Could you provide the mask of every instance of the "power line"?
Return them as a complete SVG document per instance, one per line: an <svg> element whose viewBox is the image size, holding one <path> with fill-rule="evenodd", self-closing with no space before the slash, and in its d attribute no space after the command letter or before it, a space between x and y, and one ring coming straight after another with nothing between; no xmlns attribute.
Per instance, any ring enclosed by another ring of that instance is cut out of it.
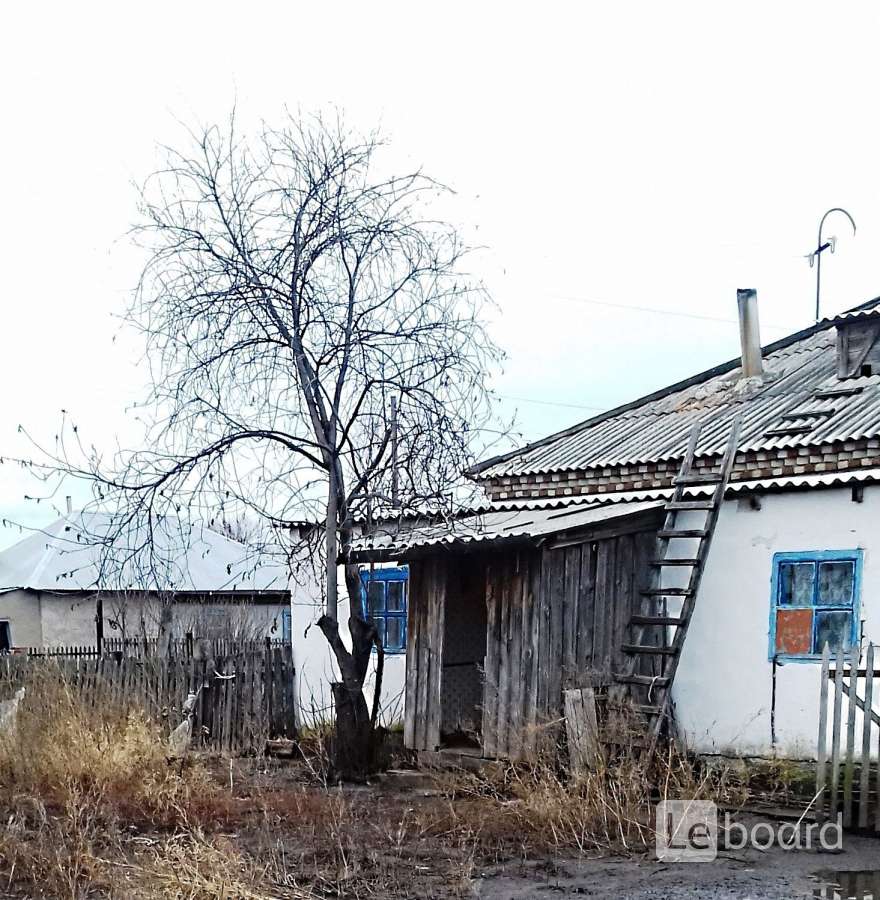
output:
<svg viewBox="0 0 880 900"><path fill-rule="evenodd" d="M553 401L500 394L496 394L499 398L516 401L548 406L561 407L599 412L603 412L610 407L598 407L557 401Z"/></svg>
<svg viewBox="0 0 880 900"><path fill-rule="evenodd" d="M718 317L713 316L652 307L617 303L559 294L547 294L549 298L563 301L581 303L637 312L645 312L658 315L663 315L729 324L739 324L737 319ZM791 332L798 329L792 326L785 326L763 323L763 327L773 330Z"/></svg>

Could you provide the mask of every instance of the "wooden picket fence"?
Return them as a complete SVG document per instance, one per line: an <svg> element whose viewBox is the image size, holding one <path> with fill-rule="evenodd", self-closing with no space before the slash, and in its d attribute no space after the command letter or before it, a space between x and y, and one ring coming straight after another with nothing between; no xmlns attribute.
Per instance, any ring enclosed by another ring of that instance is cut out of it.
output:
<svg viewBox="0 0 880 900"><path fill-rule="evenodd" d="M184 705L192 693L196 695L193 712L192 747L231 755L263 752L269 739L295 737L294 672L290 646L264 648L263 652L240 652L206 659L117 656L55 655L45 658L16 654L0 657L0 690L7 696L19 686L25 686L39 673L61 678L77 692L88 705L140 705L164 724L168 734L184 719Z"/></svg>
<svg viewBox="0 0 880 900"><path fill-rule="evenodd" d="M864 667L860 666L861 660L859 647L846 651L839 649L833 656L826 645L822 658L817 765L817 814L820 820L835 819L841 814L843 827L880 832L880 711L880 670L874 667L879 661L875 645L871 644L866 649Z"/></svg>
<svg viewBox="0 0 880 900"><path fill-rule="evenodd" d="M44 647L28 647L14 652L23 652L32 657L78 657L119 656L142 658L156 656L158 652L158 639L134 637L130 638L104 638L100 648L96 645L67 645ZM225 656L256 653L287 647L289 643L281 639L257 639L242 641L230 638L206 639L197 640L190 634L182 638L171 641L170 652L171 657L187 659L202 656Z"/></svg>

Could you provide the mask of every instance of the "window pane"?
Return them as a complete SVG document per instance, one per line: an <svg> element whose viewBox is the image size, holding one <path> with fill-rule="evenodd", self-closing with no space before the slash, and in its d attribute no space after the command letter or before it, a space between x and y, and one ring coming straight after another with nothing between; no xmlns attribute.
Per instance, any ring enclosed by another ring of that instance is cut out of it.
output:
<svg viewBox="0 0 880 900"><path fill-rule="evenodd" d="M796 656L809 655L812 651L812 639L813 611L809 609L780 609L776 614L775 654Z"/></svg>
<svg viewBox="0 0 880 900"><path fill-rule="evenodd" d="M789 606L810 606L813 602L813 583L815 564L811 563L781 563L779 567L779 589L778 604Z"/></svg>
<svg viewBox="0 0 880 900"><path fill-rule="evenodd" d="M404 621L402 617L389 617L386 621L386 642L384 646L390 650L399 650L403 648L403 643Z"/></svg>
<svg viewBox="0 0 880 900"><path fill-rule="evenodd" d="M824 612L817 612L816 637L814 653L821 654L827 641L833 653L840 647L847 650L851 644L852 624L852 613L844 611L828 611Z"/></svg>
<svg viewBox="0 0 880 900"><path fill-rule="evenodd" d="M379 633L379 639L384 649L386 646L386 637L385 618L377 618L374 620L376 626Z"/></svg>
<svg viewBox="0 0 880 900"><path fill-rule="evenodd" d="M368 608L371 617L384 611L385 597L385 584L381 581L370 581L367 586Z"/></svg>
<svg viewBox="0 0 880 900"><path fill-rule="evenodd" d="M854 563L850 561L835 561L819 563L818 604L824 605L851 606L853 598L854 572Z"/></svg>
<svg viewBox="0 0 880 900"><path fill-rule="evenodd" d="M401 581L392 581L387 583L387 610L391 612L401 612L405 610L405 583Z"/></svg>

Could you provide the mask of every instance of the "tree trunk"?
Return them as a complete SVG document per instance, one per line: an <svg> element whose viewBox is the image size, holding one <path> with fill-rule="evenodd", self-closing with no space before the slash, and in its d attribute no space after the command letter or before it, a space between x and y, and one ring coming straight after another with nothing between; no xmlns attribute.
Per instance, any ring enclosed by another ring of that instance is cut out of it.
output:
<svg viewBox="0 0 880 900"><path fill-rule="evenodd" d="M331 684L335 713L336 732L333 750L333 774L338 778L360 780L366 776L373 766L371 717L363 691L371 650L376 634L376 627L355 614L350 617L348 623L353 649L350 653L340 638L337 621L324 614L318 621L318 625L333 650L343 681Z"/></svg>
<svg viewBox="0 0 880 900"><path fill-rule="evenodd" d="M338 500L334 480L331 476L326 515L325 532L326 588L326 605L325 612L328 617L336 619L338 612L337 557L337 532Z"/></svg>
<svg viewBox="0 0 880 900"><path fill-rule="evenodd" d="M341 477L332 465L325 528L325 537L327 592L325 613L317 623L334 653L342 680L331 684L336 726L332 765L335 777L360 780L373 768L375 758L373 736L378 699L381 688L381 675L377 682L372 715L367 705L363 690L373 645L379 641L376 626L366 620L367 611L362 609L360 573L356 565L345 565L345 582L349 599L349 614L348 625L352 647L350 653L340 638L337 618L338 610L338 590L337 561L340 536L344 547L351 542L351 527L345 524L337 530L340 517L346 518L344 494L336 492L341 485Z"/></svg>

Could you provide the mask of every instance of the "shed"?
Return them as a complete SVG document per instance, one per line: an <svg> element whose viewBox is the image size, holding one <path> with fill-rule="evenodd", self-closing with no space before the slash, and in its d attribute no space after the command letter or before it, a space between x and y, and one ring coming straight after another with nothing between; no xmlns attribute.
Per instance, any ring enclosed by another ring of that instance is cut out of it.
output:
<svg viewBox="0 0 880 900"><path fill-rule="evenodd" d="M406 746L419 751L470 750L482 756L520 758L536 750L549 724L560 721L563 689L586 686L592 678L607 678L624 666L621 651L623 629L634 611L649 612L638 591L662 520L663 500L612 501L566 504L550 501L471 510L448 520L410 522L404 529L391 522L355 543L351 554L355 561L405 560L411 565L404 738Z"/></svg>

